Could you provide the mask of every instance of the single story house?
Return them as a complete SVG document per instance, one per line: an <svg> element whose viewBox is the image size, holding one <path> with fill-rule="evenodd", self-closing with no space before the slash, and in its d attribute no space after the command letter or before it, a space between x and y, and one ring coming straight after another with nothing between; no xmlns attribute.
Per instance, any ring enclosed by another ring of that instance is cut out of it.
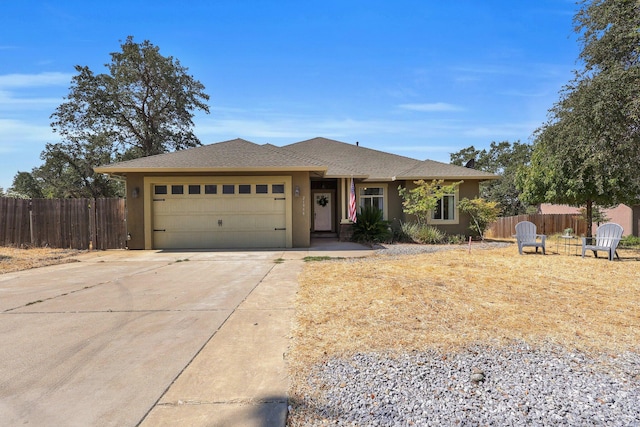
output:
<svg viewBox="0 0 640 427"><path fill-rule="evenodd" d="M338 235L348 221L348 207L352 179L354 183L357 207L372 205L382 209L385 218L397 223L412 219L404 214L398 186L415 188L414 181L440 179L450 182L464 181L455 194L444 196L430 221L450 234L468 234L469 218L457 211L458 200L478 196L480 181L499 178L490 173L429 160L423 161L324 138L315 138L280 147L269 144L259 145L242 139L238 139L97 167L96 172L126 180L127 222L130 249L245 248L276 248L309 247L313 233L330 233Z"/></svg>

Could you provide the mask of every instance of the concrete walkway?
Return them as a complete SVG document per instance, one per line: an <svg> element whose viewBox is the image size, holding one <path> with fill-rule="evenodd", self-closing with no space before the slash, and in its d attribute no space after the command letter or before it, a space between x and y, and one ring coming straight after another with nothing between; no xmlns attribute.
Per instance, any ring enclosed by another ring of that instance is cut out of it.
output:
<svg viewBox="0 0 640 427"><path fill-rule="evenodd" d="M297 276L302 270L305 256L352 257L367 256L372 252L367 247L351 243L339 243L332 239L313 240L311 249L305 250L290 250L282 253L282 263L277 264L235 311L154 406L140 425L145 427L160 426L180 426L271 427L284 426L286 422L289 386L285 356L289 343L289 334L294 316L294 303L298 285Z"/></svg>

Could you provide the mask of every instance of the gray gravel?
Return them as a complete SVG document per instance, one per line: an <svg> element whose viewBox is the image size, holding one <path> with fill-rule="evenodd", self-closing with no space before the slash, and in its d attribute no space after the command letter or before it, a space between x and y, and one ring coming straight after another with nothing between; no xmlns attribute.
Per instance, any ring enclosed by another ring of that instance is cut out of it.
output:
<svg viewBox="0 0 640 427"><path fill-rule="evenodd" d="M289 426L450 426L640 426L640 354L634 353L596 357L551 346L535 350L522 342L505 348L477 347L458 353L445 354L434 351L418 352L392 357L379 354L358 354L349 359L333 359L318 367L308 379L308 387L317 392L314 399L311 393L304 401L292 404Z"/></svg>
<svg viewBox="0 0 640 427"><path fill-rule="evenodd" d="M468 244L463 244L457 245L453 244L445 245L436 245L408 244L398 243L396 244L386 244L378 245L374 247L376 255L385 256L392 256L411 255L425 253L431 253L445 250L468 249ZM471 249L472 251L477 250L516 246L512 243L506 242L472 242Z"/></svg>

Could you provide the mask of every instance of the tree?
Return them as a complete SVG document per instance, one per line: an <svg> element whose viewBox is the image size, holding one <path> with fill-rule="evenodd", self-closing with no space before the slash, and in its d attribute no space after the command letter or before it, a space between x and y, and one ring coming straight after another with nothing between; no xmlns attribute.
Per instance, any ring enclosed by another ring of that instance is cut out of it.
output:
<svg viewBox="0 0 640 427"><path fill-rule="evenodd" d="M187 73L187 69L171 56L167 57L160 55L159 48L147 41L137 44L130 35L121 46L122 52L111 53L111 63L104 65L109 69L107 74L94 74L87 66L76 66L77 75L73 77L69 93L66 99L51 116L53 130L63 138L63 142L47 145L41 156L45 163L41 168L32 172L41 178L50 189L57 189L54 193L72 195L79 194L95 197L110 196L119 193L116 185L105 183L105 178L93 173L93 167L112 162L163 153L200 145L200 141L192 131L194 110L210 111L206 102L210 97L204 93L204 86Z"/></svg>
<svg viewBox="0 0 640 427"><path fill-rule="evenodd" d="M495 222L500 212L500 209L497 202L493 201L487 201L481 198L467 199L469 198L463 198L458 205L461 211L470 215L473 221L469 228L480 236L483 241L484 239L484 233L486 230L488 225Z"/></svg>
<svg viewBox="0 0 640 427"><path fill-rule="evenodd" d="M640 158L640 33L638 29L640 10L634 1L585 0L574 19L575 31L580 34L582 49L580 56L585 68L575 72L575 78L560 92L560 99L549 112L549 119L534 135L534 149L530 165L521 169L517 177L517 186L523 191L522 198L531 203L552 202L585 207L588 224L587 233L590 237L594 204L605 207L621 203L636 203L640 198L640 177L636 170Z"/></svg>
<svg viewBox="0 0 640 427"><path fill-rule="evenodd" d="M500 175L501 179L481 183L480 190L481 197L489 201L497 202L500 207L500 216L512 216L526 213L528 206L520 197L520 192L516 187L516 176L518 168L528 164L531 158L532 146L525 143L504 141L497 143L492 141L489 149L477 150L473 145L450 155L451 163L457 165L462 166L473 160L475 169Z"/></svg>
<svg viewBox="0 0 640 427"><path fill-rule="evenodd" d="M414 181L416 187L410 190L399 186L398 189L400 195L403 199L403 212L415 215L417 219L418 225L429 224L431 212L437 207L439 202L445 195L455 193L456 188L462 183L462 181L447 185L444 185L444 180L434 180L430 183L423 180Z"/></svg>
<svg viewBox="0 0 640 427"><path fill-rule="evenodd" d="M30 172L21 172L19 171L13 179L12 187L9 188L8 192L22 198L44 198L40 185Z"/></svg>
<svg viewBox="0 0 640 427"><path fill-rule="evenodd" d="M103 175L94 173L93 168L98 165L110 163L116 159L112 149L113 145L102 135L95 136L88 136L88 141L76 142L69 141L65 144L47 144L41 157L45 162L42 166L34 169L33 174L42 184L43 192L47 197L56 198L72 198L85 197L89 198L110 197L124 197L124 188L123 183L109 179Z"/></svg>

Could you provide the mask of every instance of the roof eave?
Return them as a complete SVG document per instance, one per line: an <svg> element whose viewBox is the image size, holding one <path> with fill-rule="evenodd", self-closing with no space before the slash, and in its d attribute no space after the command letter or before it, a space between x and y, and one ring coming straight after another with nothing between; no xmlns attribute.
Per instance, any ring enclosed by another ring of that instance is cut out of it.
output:
<svg viewBox="0 0 640 427"><path fill-rule="evenodd" d="M325 174L324 177L327 178L337 179L340 178L346 178L363 179L368 179L370 175L358 174Z"/></svg>
<svg viewBox="0 0 640 427"><path fill-rule="evenodd" d="M412 181L421 180L457 180L480 180L480 181L500 179L502 177L496 175L492 176L452 176L439 175L437 176L400 176L396 177L396 180L403 180L407 181L414 180Z"/></svg>
<svg viewBox="0 0 640 427"><path fill-rule="evenodd" d="M112 175L123 175L129 173L155 174L162 173L220 173L235 172L239 173L248 172L320 172L325 173L328 169L325 167L293 166L295 167L224 167L208 168L204 167L188 168L178 168L156 167L147 168L141 167L123 168L99 167L93 168L96 173Z"/></svg>

